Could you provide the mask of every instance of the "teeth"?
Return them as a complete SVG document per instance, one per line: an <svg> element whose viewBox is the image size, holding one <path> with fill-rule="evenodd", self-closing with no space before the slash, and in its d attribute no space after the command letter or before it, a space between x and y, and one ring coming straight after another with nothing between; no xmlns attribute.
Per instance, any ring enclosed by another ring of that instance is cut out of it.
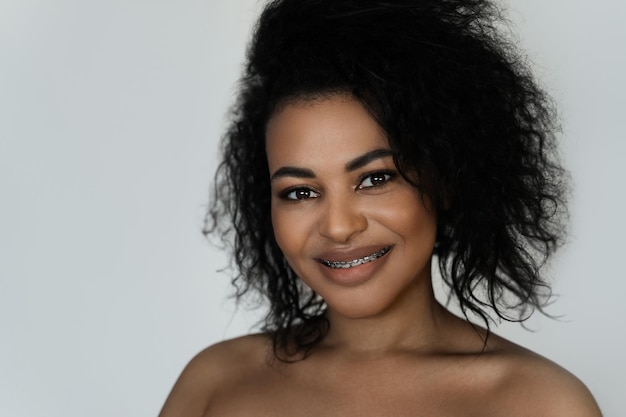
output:
<svg viewBox="0 0 626 417"><path fill-rule="evenodd" d="M381 257L387 253L390 249L390 247L386 247L373 254L357 259L350 261L331 261L320 259L319 261L326 266L336 269L345 269L350 268L364 264L372 261Z"/></svg>

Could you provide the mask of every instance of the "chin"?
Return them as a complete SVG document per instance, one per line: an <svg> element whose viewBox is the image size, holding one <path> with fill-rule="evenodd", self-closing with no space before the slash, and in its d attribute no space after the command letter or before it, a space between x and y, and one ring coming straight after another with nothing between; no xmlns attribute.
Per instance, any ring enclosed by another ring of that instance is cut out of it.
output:
<svg viewBox="0 0 626 417"><path fill-rule="evenodd" d="M362 297L352 295L343 299L330 299L327 303L330 314L353 320L373 318L382 315L391 308L391 304L382 302L384 300L371 300L371 298L366 295Z"/></svg>

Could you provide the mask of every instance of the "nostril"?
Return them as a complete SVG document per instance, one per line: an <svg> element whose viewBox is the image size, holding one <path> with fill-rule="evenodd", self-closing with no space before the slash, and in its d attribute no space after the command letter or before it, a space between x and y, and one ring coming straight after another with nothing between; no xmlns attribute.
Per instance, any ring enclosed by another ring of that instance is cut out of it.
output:
<svg viewBox="0 0 626 417"><path fill-rule="evenodd" d="M354 236L364 231L367 227L367 218L358 210L351 208L344 203L343 206L333 206L328 209L320 221L319 229L320 234L336 242L347 242Z"/></svg>

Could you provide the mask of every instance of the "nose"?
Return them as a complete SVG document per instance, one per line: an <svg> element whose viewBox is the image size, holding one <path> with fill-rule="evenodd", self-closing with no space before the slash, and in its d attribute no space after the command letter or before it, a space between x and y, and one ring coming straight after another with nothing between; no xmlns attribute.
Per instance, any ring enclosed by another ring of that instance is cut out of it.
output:
<svg viewBox="0 0 626 417"><path fill-rule="evenodd" d="M367 218L362 208L353 198L330 198L326 196L324 205L319 222L318 230L321 235L337 243L347 243L355 236L364 231L367 227Z"/></svg>

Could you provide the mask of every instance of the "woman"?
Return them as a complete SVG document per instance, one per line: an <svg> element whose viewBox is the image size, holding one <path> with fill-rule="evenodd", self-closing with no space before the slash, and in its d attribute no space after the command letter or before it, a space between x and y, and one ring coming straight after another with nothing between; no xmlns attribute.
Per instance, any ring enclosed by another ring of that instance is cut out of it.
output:
<svg viewBox="0 0 626 417"><path fill-rule="evenodd" d="M591 395L579 380L553 363L488 331L491 318L522 321L546 304L551 294L539 271L562 240L565 182L555 154L554 115L550 103L510 44L497 31L498 9L482 0L277 0L267 5L256 28L232 124L224 139L223 160L217 175L216 199L209 214L208 232L223 236L232 247L238 296L254 290L270 301L264 333L222 342L202 352L188 364L164 406L161 416L586 416L601 415ZM432 266L436 264L464 318L451 314L434 298L431 280ZM484 328L468 321L477 318Z"/></svg>

